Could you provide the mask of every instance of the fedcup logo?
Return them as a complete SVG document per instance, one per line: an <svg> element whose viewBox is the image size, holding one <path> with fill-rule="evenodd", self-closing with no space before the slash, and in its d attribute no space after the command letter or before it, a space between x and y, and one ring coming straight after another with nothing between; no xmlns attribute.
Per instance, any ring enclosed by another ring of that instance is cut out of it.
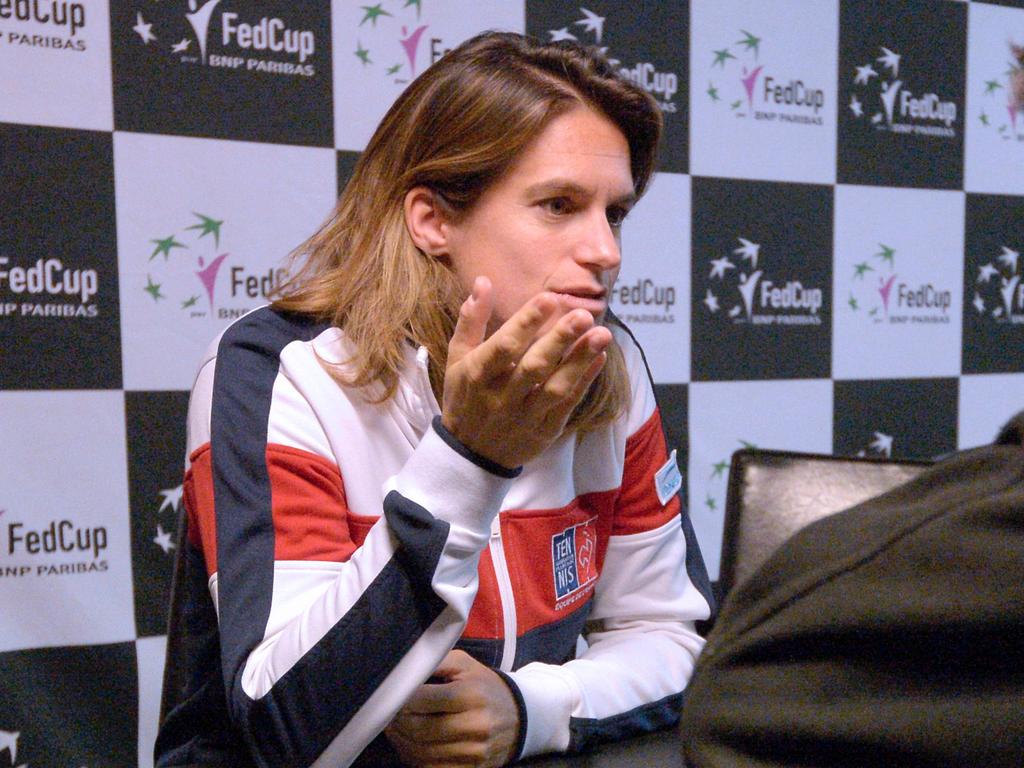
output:
<svg viewBox="0 0 1024 768"><path fill-rule="evenodd" d="M137 11L132 30L144 46L152 44L183 64L194 64L231 70L259 72L274 75L313 77L317 72L310 60L318 50L315 35L311 30L294 28L285 20L275 16L244 15L227 9L220 4L225 0L188 0L187 7L170 19L162 16L163 22L156 31L157 23L147 20L143 11ZM210 35L214 18L219 22L220 35Z"/></svg>
<svg viewBox="0 0 1024 768"><path fill-rule="evenodd" d="M664 284L647 277L642 277L627 283L617 283L611 291L611 300L617 304L615 311L624 322L632 324L675 324L673 308L677 300L676 287L670 284Z"/></svg>
<svg viewBox="0 0 1024 768"><path fill-rule="evenodd" d="M89 526L65 517L39 522L28 523L8 515L6 510L0 509L0 536L2 540L0 557L9 558L10 562L0 562L0 578L19 578L29 576L58 576L108 571L108 561L104 559L109 540L107 528L103 525ZM76 558L70 563L66 558Z"/></svg>
<svg viewBox="0 0 1024 768"><path fill-rule="evenodd" d="M356 48L351 52L359 61L362 69L371 76L402 85L412 81L425 66L433 63L450 49L441 38L428 34L431 25L422 20L422 0L407 0L401 8L386 9L383 2L361 6L362 15L355 29ZM421 51L429 52L429 56L421 56Z"/></svg>
<svg viewBox="0 0 1024 768"><path fill-rule="evenodd" d="M819 312L823 305L823 290L816 286L806 286L798 279L769 268L762 259L761 244L741 236L735 239L739 245L730 252L710 261L705 297L702 301L704 311L733 324L775 325L820 325L822 321Z"/></svg>
<svg viewBox="0 0 1024 768"><path fill-rule="evenodd" d="M233 260L230 251L220 249L220 239L225 221L203 213L193 212L194 223L179 227L169 235L152 237L144 247L147 256L146 283L139 288L149 295L153 304L172 307L189 319L235 319L250 309L237 303L266 299L287 277L286 269L271 269L256 275Z"/></svg>
<svg viewBox="0 0 1024 768"><path fill-rule="evenodd" d="M1019 250L1003 245L1000 253L978 267L972 305L979 316L986 316L996 323L1017 325L1024 324L1024 284Z"/></svg>
<svg viewBox="0 0 1024 768"><path fill-rule="evenodd" d="M952 290L935 284L932 280L905 279L898 273L896 264L897 252L895 248L879 242L877 252L855 264L849 280L850 285L847 306L851 312L864 315L875 323L904 324L938 323L947 324L951 322L950 312L952 301Z"/></svg>
<svg viewBox="0 0 1024 768"><path fill-rule="evenodd" d="M671 114L679 110L676 100L676 95L679 89L680 77L678 72L670 70L662 71L652 62L628 57L621 51L610 52L608 46L604 44L605 23L609 21L609 17L601 16L586 7L578 6L578 16L566 20L562 27L547 30L551 42L570 40L597 47L618 71L620 75L641 87L655 98L664 113ZM614 25L614 18L609 22Z"/></svg>
<svg viewBox="0 0 1024 768"><path fill-rule="evenodd" d="M1005 141L1024 141L1024 46L1010 42L1009 47L1010 59L1004 72L995 74L985 79L981 108L978 114L978 120L985 130L994 131Z"/></svg>
<svg viewBox="0 0 1024 768"><path fill-rule="evenodd" d="M902 55L889 47L879 46L878 56L862 65L856 66L852 77L853 85L850 101L847 107L856 121L867 121L877 130L901 134L913 134L943 138L954 138L957 134L955 127L959 117L957 104L931 89L933 84L923 86L913 85L915 78L900 74Z"/></svg>
<svg viewBox="0 0 1024 768"><path fill-rule="evenodd" d="M716 108L730 111L737 118L802 125L822 126L826 98L824 89L805 73L784 72L762 59L762 46L763 38L745 29L739 29L735 35L741 38L711 51L707 73L708 85L705 94Z"/></svg>
<svg viewBox="0 0 1024 768"><path fill-rule="evenodd" d="M61 0L0 0L0 24L10 23L13 27L0 30L0 41L8 47L22 47L81 52L87 50L87 40L83 35L87 28L87 10L84 3ZM19 23L32 23L32 30L22 27ZM43 27L44 32L40 33L38 24Z"/></svg>
<svg viewBox="0 0 1024 768"><path fill-rule="evenodd" d="M30 263L21 262L7 255L0 255L0 316L42 317L59 319L94 318L99 316L98 296L100 289L100 282L97 270L90 268L70 268L58 257L37 258Z"/></svg>

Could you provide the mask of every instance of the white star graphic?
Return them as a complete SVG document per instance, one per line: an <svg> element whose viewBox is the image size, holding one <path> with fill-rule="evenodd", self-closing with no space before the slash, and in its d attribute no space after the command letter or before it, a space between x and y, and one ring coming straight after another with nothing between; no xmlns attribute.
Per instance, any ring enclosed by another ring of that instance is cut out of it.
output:
<svg viewBox="0 0 1024 768"><path fill-rule="evenodd" d="M1000 262L1010 267L1012 272L1016 274L1018 261L1020 255L1018 251L1013 250L1005 246L1002 246L1002 253L997 257Z"/></svg>
<svg viewBox="0 0 1024 768"><path fill-rule="evenodd" d="M183 39L172 47L172 53L178 53L185 52L189 48L191 41L190 39Z"/></svg>
<svg viewBox="0 0 1024 768"><path fill-rule="evenodd" d="M740 305L736 305L730 310L728 314L731 319L737 316L741 313L742 309Z"/></svg>
<svg viewBox="0 0 1024 768"><path fill-rule="evenodd" d="M998 270L992 263L988 263L979 267L979 274L976 282L981 283L988 283L993 275L998 275Z"/></svg>
<svg viewBox="0 0 1024 768"><path fill-rule="evenodd" d="M171 536L170 532L164 531L159 523L157 525L157 535L151 540L156 544L162 548L165 554L169 553L170 549L174 548L175 544L171 540Z"/></svg>
<svg viewBox="0 0 1024 768"><path fill-rule="evenodd" d="M850 109L856 117L860 118L863 114L862 106L855 94L851 94L851 100L849 106Z"/></svg>
<svg viewBox="0 0 1024 768"><path fill-rule="evenodd" d="M595 32L596 42L600 43L603 32L603 25L606 18L598 15L584 7L580 7L580 11L584 14L585 17L573 23L583 26L585 31Z"/></svg>
<svg viewBox="0 0 1024 768"><path fill-rule="evenodd" d="M741 243L741 247L734 249L733 253L740 255L745 259L751 261L752 269L756 269L758 260L760 244L754 243L742 237L736 239Z"/></svg>
<svg viewBox="0 0 1024 768"><path fill-rule="evenodd" d="M172 511L176 510L181 501L183 493L183 485L180 485L175 488L165 489L159 491L159 493L164 499L158 511L162 513L166 507L171 507Z"/></svg>
<svg viewBox="0 0 1024 768"><path fill-rule="evenodd" d="M894 78L898 76L899 63L901 56L898 54L883 46L879 46L884 55L876 58L876 60L891 70Z"/></svg>
<svg viewBox="0 0 1024 768"><path fill-rule="evenodd" d="M703 302L708 308L710 312L714 313L719 310L719 306L717 298L708 288Z"/></svg>
<svg viewBox="0 0 1024 768"><path fill-rule="evenodd" d="M865 65L856 67L857 73L855 77L854 84L866 84L871 76L877 76L877 73L870 64Z"/></svg>
<svg viewBox="0 0 1024 768"><path fill-rule="evenodd" d="M151 31L152 24L144 22L141 12L137 12L137 24L132 28L141 38L146 45L149 42L158 39Z"/></svg>
<svg viewBox="0 0 1024 768"><path fill-rule="evenodd" d="M883 117L881 113L876 113L876 114L872 116L871 123L876 124L880 123L883 119Z"/></svg>
<svg viewBox="0 0 1024 768"><path fill-rule="evenodd" d="M551 42L554 42L566 40L578 40L571 32L569 32L567 27L562 28L557 30L549 30L549 34L551 35Z"/></svg>
<svg viewBox="0 0 1024 768"><path fill-rule="evenodd" d="M728 257L721 257L723 258L711 260L712 268L708 279L712 279L716 277L724 278L726 270L731 269L735 269L735 265L730 261Z"/></svg>
<svg viewBox="0 0 1024 768"><path fill-rule="evenodd" d="M979 293L975 292L974 300L972 301L973 305L979 314L983 314L985 309L985 305L983 300Z"/></svg>
<svg viewBox="0 0 1024 768"><path fill-rule="evenodd" d="M892 452L893 436L878 432L874 432L874 439L869 445L870 448L887 457L891 457Z"/></svg>

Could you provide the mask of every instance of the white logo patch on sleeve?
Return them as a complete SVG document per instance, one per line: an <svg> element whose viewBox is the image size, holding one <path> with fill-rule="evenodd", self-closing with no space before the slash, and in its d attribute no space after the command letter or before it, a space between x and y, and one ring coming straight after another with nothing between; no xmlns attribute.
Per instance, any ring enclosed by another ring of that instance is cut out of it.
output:
<svg viewBox="0 0 1024 768"><path fill-rule="evenodd" d="M667 461L657 472L655 476L655 487L660 503L664 506L670 498L680 490L682 483L682 478L678 467L675 449L673 449Z"/></svg>

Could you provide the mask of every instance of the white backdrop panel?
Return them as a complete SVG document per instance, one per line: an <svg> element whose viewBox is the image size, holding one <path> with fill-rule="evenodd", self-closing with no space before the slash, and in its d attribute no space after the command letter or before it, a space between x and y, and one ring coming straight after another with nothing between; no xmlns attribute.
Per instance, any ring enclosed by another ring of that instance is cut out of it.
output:
<svg viewBox="0 0 1024 768"><path fill-rule="evenodd" d="M4 556L0 581L0 651L38 647L111 643L135 639L125 446L124 395L120 392L0 392L0 447L0 539Z"/></svg>
<svg viewBox="0 0 1024 768"><path fill-rule="evenodd" d="M328 149L116 132L114 136L118 247L125 389L142 390L190 390L200 356L217 333L239 315L267 302L266 292L278 282L288 254L318 228L332 208L336 195L335 153Z"/></svg>

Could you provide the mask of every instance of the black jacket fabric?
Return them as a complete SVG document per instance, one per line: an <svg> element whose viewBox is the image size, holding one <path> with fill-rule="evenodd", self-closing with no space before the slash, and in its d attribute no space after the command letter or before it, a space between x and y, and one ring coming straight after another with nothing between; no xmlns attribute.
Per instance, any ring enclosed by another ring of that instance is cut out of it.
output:
<svg viewBox="0 0 1024 768"><path fill-rule="evenodd" d="M1024 766L1024 411L1003 429L995 445L957 453L895 490L808 526L783 545L756 574L739 585L725 601L688 689L682 727L686 764L694 768L792 766Z"/></svg>

